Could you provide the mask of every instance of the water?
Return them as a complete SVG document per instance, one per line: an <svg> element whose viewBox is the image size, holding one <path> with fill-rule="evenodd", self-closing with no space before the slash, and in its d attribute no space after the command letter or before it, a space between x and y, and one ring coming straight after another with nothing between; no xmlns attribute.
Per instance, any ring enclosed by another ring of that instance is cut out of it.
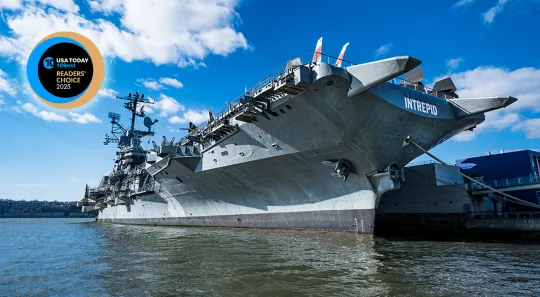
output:
<svg viewBox="0 0 540 297"><path fill-rule="evenodd" d="M323 232L204 228L150 227L89 223L84 223L79 219L0 219L0 295L5 296L540 296L540 261L538 245L413 241L391 241L367 235Z"/></svg>

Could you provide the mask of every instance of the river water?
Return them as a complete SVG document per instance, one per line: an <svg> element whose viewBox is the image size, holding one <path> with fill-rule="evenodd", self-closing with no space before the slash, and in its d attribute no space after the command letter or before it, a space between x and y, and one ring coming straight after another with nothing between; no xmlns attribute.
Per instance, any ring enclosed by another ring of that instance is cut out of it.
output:
<svg viewBox="0 0 540 297"><path fill-rule="evenodd" d="M325 232L240 229L131 226L95 223L83 223L85 219L0 219L0 296L7 296L540 296L540 246L502 243L476 243L390 240L367 235Z"/></svg>

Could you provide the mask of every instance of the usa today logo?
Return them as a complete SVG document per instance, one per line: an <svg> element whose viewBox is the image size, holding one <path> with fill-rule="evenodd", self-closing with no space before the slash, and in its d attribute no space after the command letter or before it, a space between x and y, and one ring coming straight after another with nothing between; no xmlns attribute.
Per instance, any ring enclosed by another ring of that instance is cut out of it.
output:
<svg viewBox="0 0 540 297"><path fill-rule="evenodd" d="M94 43L82 35L72 32L59 32L47 36L40 41L31 52L27 65L27 75L30 86L40 100L53 107L67 109L80 107L96 96L103 82L104 76L104 65L102 57Z"/></svg>

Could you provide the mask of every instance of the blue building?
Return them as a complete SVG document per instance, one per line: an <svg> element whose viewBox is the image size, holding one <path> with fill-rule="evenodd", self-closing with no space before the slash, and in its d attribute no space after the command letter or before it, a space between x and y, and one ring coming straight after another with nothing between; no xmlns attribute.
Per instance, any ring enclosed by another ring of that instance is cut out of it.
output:
<svg viewBox="0 0 540 297"><path fill-rule="evenodd" d="M540 204L540 152L529 150L511 152L496 154L490 154L483 156L469 158L457 161L456 165L460 167L462 172L490 186L501 190L521 199L538 204ZM539 211L531 208L507 202L504 206L508 209L518 211Z"/></svg>

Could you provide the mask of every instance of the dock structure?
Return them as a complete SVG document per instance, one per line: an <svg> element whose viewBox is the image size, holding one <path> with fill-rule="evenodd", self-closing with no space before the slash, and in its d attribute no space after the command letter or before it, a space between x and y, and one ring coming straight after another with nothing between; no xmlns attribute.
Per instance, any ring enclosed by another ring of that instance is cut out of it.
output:
<svg viewBox="0 0 540 297"><path fill-rule="evenodd" d="M483 181L491 187L503 192L508 192L530 190L535 190L540 191L540 175L533 175L532 173L527 176L522 176L489 181ZM494 191L483 186L475 183L470 183L471 194L476 195L483 195L487 194L494 193Z"/></svg>
<svg viewBox="0 0 540 297"><path fill-rule="evenodd" d="M504 239L521 239L540 240L540 210L530 205L540 205L540 152L525 150L477 157L459 160L450 168L436 162L427 162L409 165L405 168L406 184L399 190L389 193L382 198L377 210L376 232L380 234L445 236L449 239L456 235L477 238ZM464 179L458 172L465 173L475 178L480 184ZM506 193L519 198L526 203L506 199Z"/></svg>
<svg viewBox="0 0 540 297"><path fill-rule="evenodd" d="M506 152L502 151L498 154L493 154L489 153L483 156L468 158L457 162L463 172L475 177L480 183L468 182L469 193L476 196L489 195L493 195L498 191L506 193L516 193L532 203L540 204L540 152L529 150L521 150L523 151ZM528 211L531 209L522 209Z"/></svg>

